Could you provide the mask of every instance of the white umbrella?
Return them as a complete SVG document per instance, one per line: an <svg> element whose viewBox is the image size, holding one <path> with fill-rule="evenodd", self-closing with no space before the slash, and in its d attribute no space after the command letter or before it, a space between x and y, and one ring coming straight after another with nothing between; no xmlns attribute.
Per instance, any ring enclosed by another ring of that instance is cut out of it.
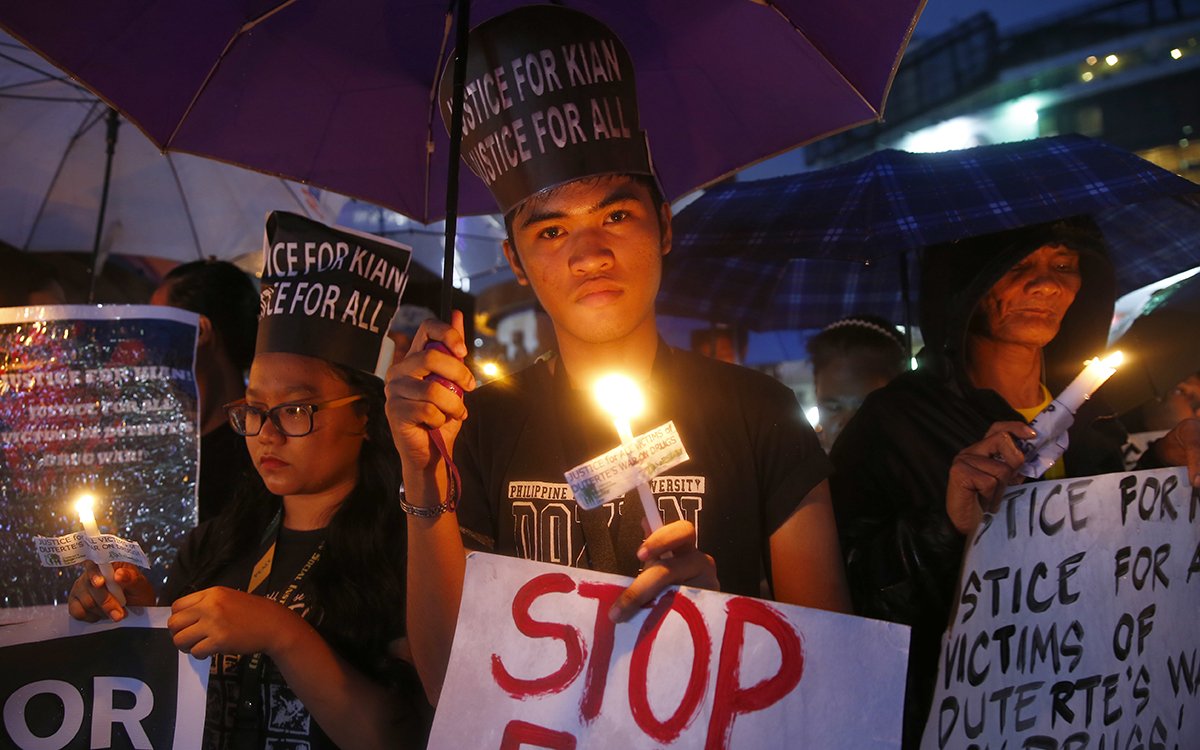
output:
<svg viewBox="0 0 1200 750"><path fill-rule="evenodd" d="M99 252L100 260L107 254L140 255L187 261L210 257L235 258L261 247L264 219L269 210L288 210L333 223L346 199L337 195L200 157L161 153L143 134L120 118L109 175L106 170L109 111L104 103L7 35L0 33L0 240L26 250ZM108 196L98 237L97 230L106 185Z"/></svg>

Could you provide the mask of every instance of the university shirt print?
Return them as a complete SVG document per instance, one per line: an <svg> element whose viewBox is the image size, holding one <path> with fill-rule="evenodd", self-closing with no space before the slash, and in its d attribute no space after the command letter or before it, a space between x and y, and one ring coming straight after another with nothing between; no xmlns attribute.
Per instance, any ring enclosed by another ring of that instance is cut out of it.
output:
<svg viewBox="0 0 1200 750"><path fill-rule="evenodd" d="M552 483L537 481L510 481L507 485L507 495L512 516L513 545L516 556L529 560L590 568L586 555L586 539L580 517L585 511L574 501L570 487L565 483ZM662 476L650 480L650 486L665 524L680 520L689 520L700 531L706 481L705 476ZM625 497L604 505L597 511L604 514L607 526L612 532L618 528L617 519L634 507L640 520L640 503L635 493L631 492Z"/></svg>

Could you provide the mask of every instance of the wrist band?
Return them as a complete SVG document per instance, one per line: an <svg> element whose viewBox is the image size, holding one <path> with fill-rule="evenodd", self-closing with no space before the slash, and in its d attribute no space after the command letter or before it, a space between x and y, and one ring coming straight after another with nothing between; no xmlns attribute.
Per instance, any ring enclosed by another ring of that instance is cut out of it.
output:
<svg viewBox="0 0 1200 750"><path fill-rule="evenodd" d="M404 488L400 488L399 493L399 501L401 509L407 514L421 518L431 519L439 517L444 513L455 509L446 502L443 502L436 506L429 507L413 505L407 502L406 495Z"/></svg>
<svg viewBox="0 0 1200 750"><path fill-rule="evenodd" d="M422 518L436 518L448 511L456 510L461 494L461 482L460 475L456 466L452 460L439 430L430 430L430 435L435 446L438 450L447 468L447 488L445 500L439 504L431 507L414 505L407 502L405 491L402 486L399 491L399 498L401 509L407 514Z"/></svg>

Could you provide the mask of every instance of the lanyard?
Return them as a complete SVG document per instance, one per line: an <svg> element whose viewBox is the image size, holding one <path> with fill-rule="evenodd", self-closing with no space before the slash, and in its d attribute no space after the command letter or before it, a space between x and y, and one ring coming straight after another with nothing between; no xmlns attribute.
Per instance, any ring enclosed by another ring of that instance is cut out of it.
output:
<svg viewBox="0 0 1200 750"><path fill-rule="evenodd" d="M239 690L231 746L239 750L261 746L260 730L261 696L261 687L266 665L261 652L257 652L242 661ZM272 569L282 518L282 508L271 521L259 543L259 549L266 547L253 568L247 590L252 595L267 584ZM323 539L316 549L298 571L277 600L281 606L287 606L305 578L320 558L325 543Z"/></svg>

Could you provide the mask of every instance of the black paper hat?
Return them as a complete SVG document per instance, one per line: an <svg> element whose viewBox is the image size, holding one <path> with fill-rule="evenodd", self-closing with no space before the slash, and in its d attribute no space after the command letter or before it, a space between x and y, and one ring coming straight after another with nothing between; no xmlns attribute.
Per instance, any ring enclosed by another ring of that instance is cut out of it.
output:
<svg viewBox="0 0 1200 750"><path fill-rule="evenodd" d="M637 174L654 176L646 136L639 126L633 65L626 48L607 26L581 12L555 5L525 6L483 22L469 32L463 118L462 157L472 171L484 181L505 214L536 192L584 177L605 174ZM440 84L439 98L443 121L449 126L451 118L453 54Z"/></svg>
<svg viewBox="0 0 1200 750"><path fill-rule="evenodd" d="M386 335L407 281L411 249L378 237L329 226L293 213L273 212L267 217L256 353L285 352L319 358L357 370L377 373L391 361L390 340Z"/></svg>

